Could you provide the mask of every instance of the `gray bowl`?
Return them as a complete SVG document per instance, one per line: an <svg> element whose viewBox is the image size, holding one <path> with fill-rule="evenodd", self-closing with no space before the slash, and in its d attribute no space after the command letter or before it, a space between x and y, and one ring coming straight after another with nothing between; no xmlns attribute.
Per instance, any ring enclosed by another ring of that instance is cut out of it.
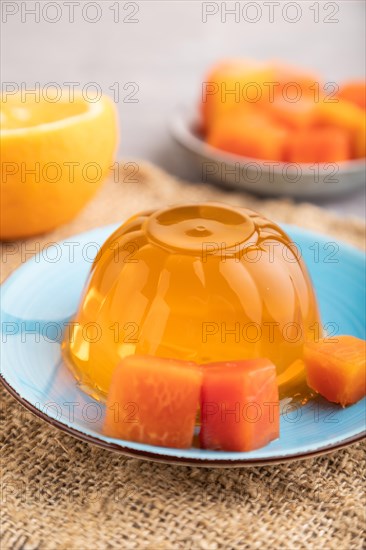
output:
<svg viewBox="0 0 366 550"><path fill-rule="evenodd" d="M180 109L175 114L171 123L171 131L177 142L185 148L200 172L202 182L214 181L229 187L237 187L250 192L262 195L285 196L304 199L311 198L329 197L349 193L365 185L366 171L365 159L353 160L336 163L284 163L273 161L265 161L224 152L205 143L198 131L199 125L198 115L187 109Z"/></svg>

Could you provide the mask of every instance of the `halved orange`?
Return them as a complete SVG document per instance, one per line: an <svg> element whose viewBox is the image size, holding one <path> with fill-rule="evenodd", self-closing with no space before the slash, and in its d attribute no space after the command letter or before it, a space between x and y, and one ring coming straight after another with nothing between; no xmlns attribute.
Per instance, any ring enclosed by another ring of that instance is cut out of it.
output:
<svg viewBox="0 0 366 550"><path fill-rule="evenodd" d="M38 102L34 99L23 101L20 94L1 99L1 130L0 135L1 157L1 212L0 239L11 239L22 238L46 232L72 219L95 193L105 178L114 156L117 143L117 122L114 104L108 97L104 96L94 103L87 101L81 93L75 93L73 98L69 98L69 93L63 92L59 101L51 102L44 100Z"/></svg>

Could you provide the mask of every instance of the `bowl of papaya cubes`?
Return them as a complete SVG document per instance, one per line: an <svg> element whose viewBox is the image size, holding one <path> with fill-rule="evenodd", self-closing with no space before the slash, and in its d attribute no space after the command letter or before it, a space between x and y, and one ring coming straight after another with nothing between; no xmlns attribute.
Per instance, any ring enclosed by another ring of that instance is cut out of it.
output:
<svg viewBox="0 0 366 550"><path fill-rule="evenodd" d="M186 149L198 167L203 182L211 181L230 187L237 187L260 195L289 196L300 199L323 197L346 194L363 186L365 178L366 136L366 81L359 79L338 82L326 82L320 75L276 61L262 62L245 59L228 59L215 64L203 79L197 104L194 109L180 108L173 119L172 132L177 141Z"/></svg>

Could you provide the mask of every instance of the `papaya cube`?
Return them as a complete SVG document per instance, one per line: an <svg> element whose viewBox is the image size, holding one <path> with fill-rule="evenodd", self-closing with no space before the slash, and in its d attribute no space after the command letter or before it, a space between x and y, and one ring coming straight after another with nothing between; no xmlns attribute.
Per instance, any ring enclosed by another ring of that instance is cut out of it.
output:
<svg viewBox="0 0 366 550"><path fill-rule="evenodd" d="M316 125L336 127L353 132L360 128L364 119L365 115L362 109L350 102L342 99L335 102L331 102L323 100L316 104L314 116Z"/></svg>
<svg viewBox="0 0 366 550"><path fill-rule="evenodd" d="M350 140L351 154L350 158L361 158L366 155L365 148L365 111L351 102L341 99L336 103L332 103L322 102L316 105L315 116L316 126L324 126L341 129L348 132Z"/></svg>
<svg viewBox="0 0 366 550"><path fill-rule="evenodd" d="M325 128L309 128L293 133L289 141L286 155L289 162L300 163L325 162L338 162L347 160L351 158L351 140L348 132L339 128Z"/></svg>
<svg viewBox="0 0 366 550"><path fill-rule="evenodd" d="M302 129L311 126L314 121L314 117L315 105L312 99L305 97L295 102L288 101L283 97L276 97L272 102L268 103L268 115L274 119L279 124L287 126L291 129Z"/></svg>
<svg viewBox="0 0 366 550"><path fill-rule="evenodd" d="M275 366L268 359L254 359L232 362L225 362L208 364L203 367L203 381L201 395L201 420L200 443L202 448L232 451L250 451L264 446L273 440L279 437L279 403L278 390Z"/></svg>
<svg viewBox="0 0 366 550"><path fill-rule="evenodd" d="M350 81L341 86L337 96L350 102L364 110L366 109L366 81Z"/></svg>
<svg viewBox="0 0 366 550"><path fill-rule="evenodd" d="M317 91L322 89L322 84L318 74L308 71L302 70L295 66L274 60L271 65L275 72L275 80L278 84L274 89L278 95L289 97L296 97L296 91L300 97L306 96L314 98Z"/></svg>
<svg viewBox="0 0 366 550"><path fill-rule="evenodd" d="M259 62L245 59L231 59L222 61L213 67L202 84L200 107L201 111L203 128L206 132L217 119L231 112L236 110L238 106L248 105L249 107L254 105L261 100L266 90L265 83L274 79L274 74L272 69L266 65Z"/></svg>
<svg viewBox="0 0 366 550"><path fill-rule="evenodd" d="M339 403L343 406L354 403L366 395L366 341L355 337L342 335L335 337L322 339L318 342L310 342L305 345L304 354L308 385L317 392L331 402Z"/></svg>
<svg viewBox="0 0 366 550"><path fill-rule="evenodd" d="M208 144L219 149L235 154L252 158L283 161L288 135L288 130L268 120L265 115L259 112L253 112L249 115L227 117L217 120L208 134L206 140Z"/></svg>
<svg viewBox="0 0 366 550"><path fill-rule="evenodd" d="M359 128L356 132L354 137L353 146L353 156L356 158L362 158L366 157L366 119L364 118Z"/></svg>
<svg viewBox="0 0 366 550"><path fill-rule="evenodd" d="M104 432L107 436L159 446L179 448L189 448L192 444L196 416L198 409L202 375L200 367L192 363L170 359L147 356L132 355L123 359L114 372L107 399Z"/></svg>

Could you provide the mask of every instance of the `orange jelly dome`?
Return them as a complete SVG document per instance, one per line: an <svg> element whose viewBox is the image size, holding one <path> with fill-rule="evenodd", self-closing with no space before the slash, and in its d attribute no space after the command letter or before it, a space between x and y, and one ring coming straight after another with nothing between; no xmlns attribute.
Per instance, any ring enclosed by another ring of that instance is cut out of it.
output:
<svg viewBox="0 0 366 550"><path fill-rule="evenodd" d="M75 319L63 342L65 358L85 391L99 399L105 399L113 371L123 357L133 354L150 355L204 363L263 357L269 358L276 365L281 397L299 395L304 399L309 395L302 363L304 342L319 334L320 323L317 305L309 275L294 243L280 227L256 212L219 203L178 205L158 211L142 212L131 218L114 232L103 245L95 260Z"/></svg>

